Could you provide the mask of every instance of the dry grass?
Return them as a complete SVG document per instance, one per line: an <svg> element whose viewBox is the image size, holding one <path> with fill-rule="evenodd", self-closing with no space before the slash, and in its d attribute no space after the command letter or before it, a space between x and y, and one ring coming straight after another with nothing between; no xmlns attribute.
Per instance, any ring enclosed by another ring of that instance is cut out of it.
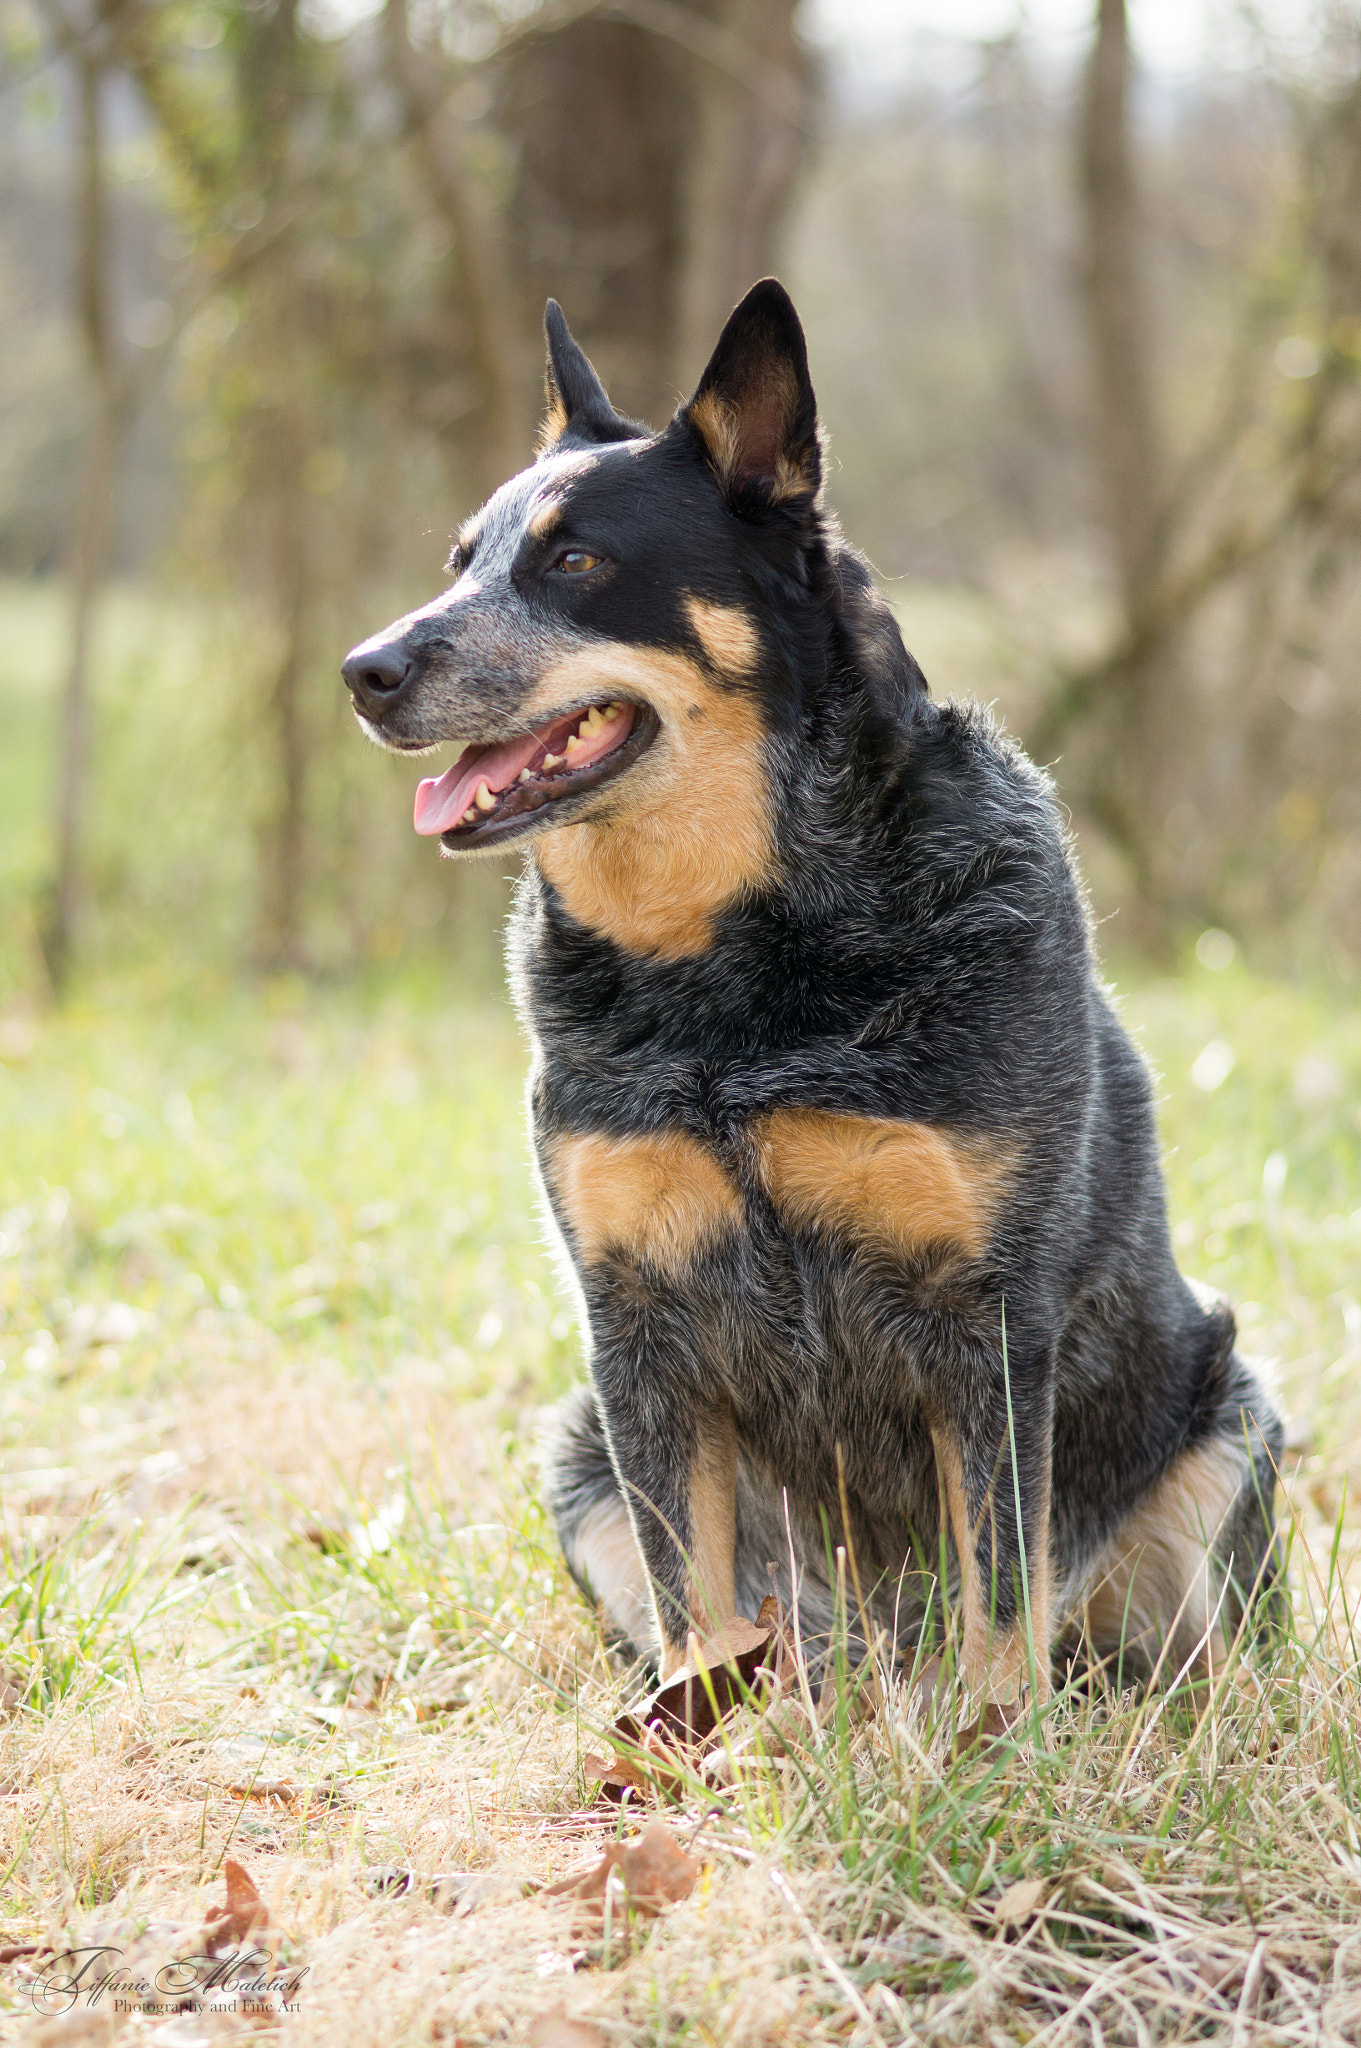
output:
<svg viewBox="0 0 1361 2048"><path fill-rule="evenodd" d="M1175 1199L1188 1264L1248 1298L1247 1326L1287 1358L1286 1391L1309 1432L1291 1467L1293 1632L1269 1663L1245 1657L1210 1700L1060 1699L1041 1728L956 1763L905 1714L891 1681L869 1719L843 1704L818 1749L759 1768L732 1793L681 1802L672 1818L706 1863L699 1886L658 1920L591 1937L533 1887L596 1855L618 1818L591 1808L579 1760L638 1682L609 1658L562 1570L533 1496L533 1413L571 1375L572 1351L526 1206L518 1101L520 1051L495 1013L454 1013L414 983L365 1000L288 990L197 1005L125 986L57 1023L9 1018L0 1078L0 1404L8 1715L0 1723L0 1942L106 1939L161 1956L222 1897L226 1856L248 1866L303 1977L296 2013L252 2028L302 2043L515 2042L559 2002L616 2043L1168 2042L1319 2043L1361 2041L1361 1774L1353 1512L1361 1227L1360 1040L1351 1018L1301 994L1193 972L1133 1005L1169 1077ZM212 2041L246 2025L229 2015L37 2017L22 1964L4 1968L0 2029L10 2039ZM1229 1082L1201 1093L1184 1076L1208 1039L1232 1036L1239 1062ZM452 1909L423 1880L456 1870L486 1874ZM374 1892L385 1865L418 1873L411 1892Z"/></svg>

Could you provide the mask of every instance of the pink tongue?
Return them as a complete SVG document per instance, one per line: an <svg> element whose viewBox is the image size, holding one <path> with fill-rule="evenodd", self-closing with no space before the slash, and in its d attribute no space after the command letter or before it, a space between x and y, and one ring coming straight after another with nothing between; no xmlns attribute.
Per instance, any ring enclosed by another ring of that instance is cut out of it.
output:
<svg viewBox="0 0 1361 2048"><path fill-rule="evenodd" d="M533 732L495 747L470 746L441 777L421 780L415 796L414 823L416 832L424 836L437 836L457 825L470 805L478 785L484 778L493 794L508 787L540 749L543 741Z"/></svg>
<svg viewBox="0 0 1361 2048"><path fill-rule="evenodd" d="M578 714L497 746L470 746L442 777L422 779L416 791L414 815L415 832L424 836L438 836L458 825L484 779L493 795L508 788L527 765L545 753L564 753L566 741L580 719ZM635 714L632 705L625 705L622 714L601 727L575 752L568 765L573 768L585 768L620 744L633 726Z"/></svg>

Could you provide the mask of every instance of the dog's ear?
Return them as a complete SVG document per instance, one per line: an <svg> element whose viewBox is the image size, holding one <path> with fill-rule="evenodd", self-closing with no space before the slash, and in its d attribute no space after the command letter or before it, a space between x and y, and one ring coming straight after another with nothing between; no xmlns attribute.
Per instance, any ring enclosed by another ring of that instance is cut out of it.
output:
<svg viewBox="0 0 1361 2048"><path fill-rule="evenodd" d="M804 334L791 299L779 281L769 277L753 286L731 314L694 394L679 416L698 436L709 461L736 510L775 505L811 508L822 480L816 402L809 375Z"/></svg>
<svg viewBox="0 0 1361 2048"><path fill-rule="evenodd" d="M616 412L593 366L571 334L559 303L551 297L547 302L545 316L547 355L545 378L546 410L538 448L543 453L566 436L590 442L614 441L631 438L636 428Z"/></svg>

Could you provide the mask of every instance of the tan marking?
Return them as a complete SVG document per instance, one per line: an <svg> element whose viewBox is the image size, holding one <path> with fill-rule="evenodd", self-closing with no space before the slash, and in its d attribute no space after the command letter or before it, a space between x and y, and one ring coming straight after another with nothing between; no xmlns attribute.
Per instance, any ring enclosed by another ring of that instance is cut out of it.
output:
<svg viewBox="0 0 1361 2048"><path fill-rule="evenodd" d="M622 1501L607 1501L587 1512L570 1539L570 1563L586 1581L611 1622L640 1653L654 1647L657 1640L655 1611L645 1565L626 1509Z"/></svg>
<svg viewBox="0 0 1361 2048"><path fill-rule="evenodd" d="M995 1523L984 1505L992 1531L992 1572L987 1579L978 1569L977 1552L982 1519L970 1519L959 1448L949 1430L933 1424L932 1435L960 1572L960 1601L962 1617L961 1664L968 1686L983 1700L1012 1703L1030 1683L1030 1649L1023 1602L1016 1620L1000 1632L993 1625L991 1577L997 1570ZM1036 1691L1041 1704L1048 1699L1050 1690L1051 1591L1049 1481L1046 1475L1040 1508L1027 1549L1031 1634L1034 1642Z"/></svg>
<svg viewBox="0 0 1361 2048"><path fill-rule="evenodd" d="M684 606L692 629L716 669L740 674L749 673L756 665L760 650L759 636L749 616L738 606L720 605L690 594L684 598Z"/></svg>
<svg viewBox="0 0 1361 2048"><path fill-rule="evenodd" d="M545 416L540 429L536 452L543 455L566 432L569 422L567 410L555 388L547 391L547 403Z"/></svg>
<svg viewBox="0 0 1361 2048"><path fill-rule="evenodd" d="M714 468L722 481L729 482L736 473L740 451L737 414L734 408L719 398L715 392L707 391L697 396L690 407L688 416L704 441Z"/></svg>
<svg viewBox="0 0 1361 2048"><path fill-rule="evenodd" d="M773 503L809 495L813 484L809 474L789 457L784 445L798 405L798 387L786 365L779 365L776 380L745 394L740 407L710 391L699 394L688 409L689 419L701 435L720 483L729 488L746 467L768 476ZM762 458L769 449L776 451L769 466ZM762 444L759 454L749 445L753 439Z"/></svg>
<svg viewBox="0 0 1361 2048"><path fill-rule="evenodd" d="M744 1212L736 1189L710 1151L679 1133L614 1139L595 1133L565 1138L548 1149L544 1169L551 1192L567 1217L579 1256L589 1265L610 1249L672 1269L685 1264L703 1242L723 1230L741 1228Z"/></svg>
<svg viewBox="0 0 1361 2048"><path fill-rule="evenodd" d="M705 1437L692 1469L689 1490L690 1554L686 1588L687 1608L694 1629L702 1641L720 1632L735 1615L735 1502L737 1463L737 1439L730 1412L726 1409L705 1421Z"/></svg>
<svg viewBox="0 0 1361 2048"><path fill-rule="evenodd" d="M528 522L528 531L538 539L545 539L560 522L562 511L560 499L549 497L533 513Z"/></svg>
<svg viewBox="0 0 1361 2048"><path fill-rule="evenodd" d="M974 1257L986 1249L992 1215L1001 1192L1007 1162L926 1125L800 1109L774 1111L762 1119L755 1134L763 1177L777 1209L796 1224L838 1224L912 1254L933 1243L954 1243Z"/></svg>
<svg viewBox="0 0 1361 2048"><path fill-rule="evenodd" d="M1250 1478L1244 1449L1222 1440L1184 1452L1119 1530L1092 1572L1082 1604L1083 1623L1094 1652L1103 1657L1117 1657L1122 1639L1136 1676L1151 1672L1166 1644L1161 1676L1170 1683L1190 1660L1192 1678L1211 1678L1227 1650L1227 1633L1216 1613L1222 1581L1214 1563L1217 1538Z"/></svg>
<svg viewBox="0 0 1361 2048"><path fill-rule="evenodd" d="M633 953L669 959L692 957L709 947L714 915L771 876L774 860L758 710L745 693L716 688L697 663L673 653L602 641L567 658L547 672L522 716L531 725L573 701L603 702L612 695L642 697L659 713L663 728L647 753L620 782L603 791L600 817L547 831L534 845L539 869L559 892L572 918Z"/></svg>

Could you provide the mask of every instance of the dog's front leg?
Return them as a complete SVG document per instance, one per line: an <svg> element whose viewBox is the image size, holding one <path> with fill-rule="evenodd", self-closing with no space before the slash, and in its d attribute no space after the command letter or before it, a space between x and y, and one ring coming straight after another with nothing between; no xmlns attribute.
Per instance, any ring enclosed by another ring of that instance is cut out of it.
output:
<svg viewBox="0 0 1361 2048"><path fill-rule="evenodd" d="M1008 1359L976 1357L937 1403L932 1428L940 1479L959 1567L962 1620L961 1661L968 1684L980 1699L1005 1704L1016 1702L1033 1681L1039 1700L1048 1697L1050 1626L1050 1496L1052 1449L1052 1371L1047 1353L1027 1361L1013 1350Z"/></svg>
<svg viewBox="0 0 1361 2048"><path fill-rule="evenodd" d="M616 1271L607 1280L595 1275L586 1286L593 1342L592 1372L608 1439L655 1603L663 1678L683 1664L691 1630L703 1638L720 1629L735 1613L734 1563L737 1439L730 1406L716 1375L704 1366L705 1342L693 1305L637 1271L624 1276Z"/></svg>

